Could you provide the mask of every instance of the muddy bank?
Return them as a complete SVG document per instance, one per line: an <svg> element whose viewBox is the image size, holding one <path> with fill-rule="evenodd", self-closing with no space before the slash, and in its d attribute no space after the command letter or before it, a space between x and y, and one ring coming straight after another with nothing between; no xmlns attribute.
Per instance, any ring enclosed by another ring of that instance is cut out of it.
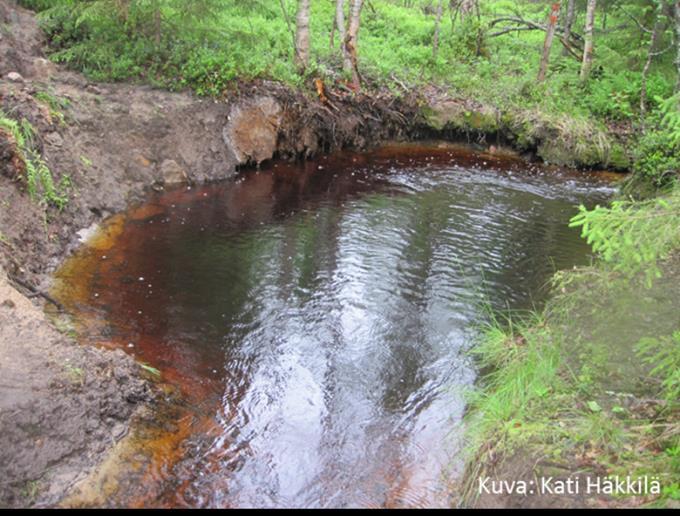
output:
<svg viewBox="0 0 680 516"><path fill-rule="evenodd" d="M511 111L466 98L456 98L431 86L422 93L420 131L425 134L433 134L445 139L468 142L485 148L507 146L522 154L528 159L535 160L554 165L586 169L604 169L627 171L631 165L631 158L626 149L629 135L620 129L601 127L586 119L575 118L570 115L548 115L535 110L523 110Z"/></svg>
<svg viewBox="0 0 680 516"><path fill-rule="evenodd" d="M101 460L109 447L127 434L130 417L152 398L148 384L139 378L140 367L122 352L112 353L78 345L71 339L57 331L38 307L14 288L0 268L0 458L0 506L53 505L95 465Z"/></svg>

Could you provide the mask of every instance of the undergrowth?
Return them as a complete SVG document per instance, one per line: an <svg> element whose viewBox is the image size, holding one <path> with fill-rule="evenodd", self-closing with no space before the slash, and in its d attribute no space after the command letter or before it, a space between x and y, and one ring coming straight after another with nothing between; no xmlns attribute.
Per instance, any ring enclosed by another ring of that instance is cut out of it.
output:
<svg viewBox="0 0 680 516"><path fill-rule="evenodd" d="M63 175L59 182L55 183L52 173L39 152L34 148L35 131L31 124L25 119L17 121L0 111L0 128L4 130L13 141L19 158L24 168L24 173L19 176L25 180L28 192L31 198L45 207L53 206L60 210L64 209L68 202L68 191L71 185L69 176Z"/></svg>
<svg viewBox="0 0 680 516"><path fill-rule="evenodd" d="M503 320L492 319L472 352L484 374L481 384L470 395L466 428L469 455L462 498L462 505L475 504L477 477L492 475L501 462L519 453L536 461L562 464L566 470L582 474L659 477L662 488L661 495L642 498L647 505L664 506L680 498L680 327L668 335L660 331L638 340L602 342L583 328L584 320L607 321L614 306L602 304L624 292L629 296L654 296L653 285L663 284L662 271L675 271L673 282L677 280L678 259L675 254L680 247L680 187L664 197L641 204L618 200L610 209L599 207L591 211L583 209L574 219L602 258L595 266L556 274L554 281L554 295L542 312ZM635 378L627 378L629 385L640 384L642 391L635 393L611 390L607 386L615 372L612 354L629 354L636 369ZM617 349L624 342L629 349Z"/></svg>

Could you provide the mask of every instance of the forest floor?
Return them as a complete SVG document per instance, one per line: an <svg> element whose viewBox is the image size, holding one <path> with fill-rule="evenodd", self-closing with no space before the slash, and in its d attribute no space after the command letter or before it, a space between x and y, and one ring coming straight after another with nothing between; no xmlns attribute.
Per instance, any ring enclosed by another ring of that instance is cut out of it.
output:
<svg viewBox="0 0 680 516"><path fill-rule="evenodd" d="M155 395L140 367L124 354L78 346L67 326L60 329L43 314L44 293L49 290L52 272L92 228L149 191L229 178L239 166L256 164L272 157L297 158L344 147L360 149L386 141L437 135L452 138L466 138L486 148L505 143L553 162L592 167L612 164L625 169L626 161L620 155L621 143L609 144L606 135L593 135L584 127L583 139L599 142L590 149L537 116L508 124L501 114L471 100L450 98L434 88L400 99L388 94L358 95L335 90L312 96L266 80L237 86L232 98L216 101L139 85L94 83L45 59L43 38L33 13L0 0L0 110L11 119L30 122L33 148L42 156L67 203L59 209L44 196L28 194L20 150L10 134L0 129L0 269L0 423L0 506L54 506L107 455L114 443L127 434L131 419L143 413ZM518 134L521 127L531 126L531 134ZM584 158L573 159L576 147Z"/></svg>

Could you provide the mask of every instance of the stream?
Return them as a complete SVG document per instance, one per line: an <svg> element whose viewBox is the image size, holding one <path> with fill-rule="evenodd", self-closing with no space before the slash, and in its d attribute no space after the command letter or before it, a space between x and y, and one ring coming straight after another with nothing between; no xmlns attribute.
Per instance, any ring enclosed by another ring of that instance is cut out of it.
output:
<svg viewBox="0 0 680 516"><path fill-rule="evenodd" d="M579 204L606 203L614 191L607 175L553 169L498 155L480 154L454 145L390 146L366 154L342 153L299 164L273 163L258 171L243 172L233 181L157 194L108 221L58 272L54 295L73 313L82 342L123 350L158 371L179 402L173 410L159 410L156 421L131 437L132 447L116 465L117 482L92 483L80 503L104 491L108 505L226 507L447 507L462 465L462 424L466 393L477 377L468 352L491 313L539 308L547 293L546 283L555 270L590 263L590 248L567 224Z"/></svg>

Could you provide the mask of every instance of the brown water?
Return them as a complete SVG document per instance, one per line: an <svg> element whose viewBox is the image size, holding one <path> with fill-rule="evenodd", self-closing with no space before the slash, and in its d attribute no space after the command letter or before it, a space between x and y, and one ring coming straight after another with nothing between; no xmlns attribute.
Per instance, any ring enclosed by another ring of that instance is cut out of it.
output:
<svg viewBox="0 0 680 516"><path fill-rule="evenodd" d="M578 203L605 203L613 190L601 176L541 169L507 158L474 154L456 147L390 147L367 155L346 154L297 165L276 164L261 172L247 172L232 182L151 196L146 203L112 219L58 274L57 295L79 320L84 341L120 348L161 371L163 380L178 388L182 402L172 416L159 416L158 428L136 438L134 458L118 466L118 480L97 503L111 505L248 507L253 506L353 507L447 506L451 483L459 466L464 393L476 377L466 353L490 310L525 309L541 303L544 285L554 270L588 262L589 248L567 224Z"/></svg>

